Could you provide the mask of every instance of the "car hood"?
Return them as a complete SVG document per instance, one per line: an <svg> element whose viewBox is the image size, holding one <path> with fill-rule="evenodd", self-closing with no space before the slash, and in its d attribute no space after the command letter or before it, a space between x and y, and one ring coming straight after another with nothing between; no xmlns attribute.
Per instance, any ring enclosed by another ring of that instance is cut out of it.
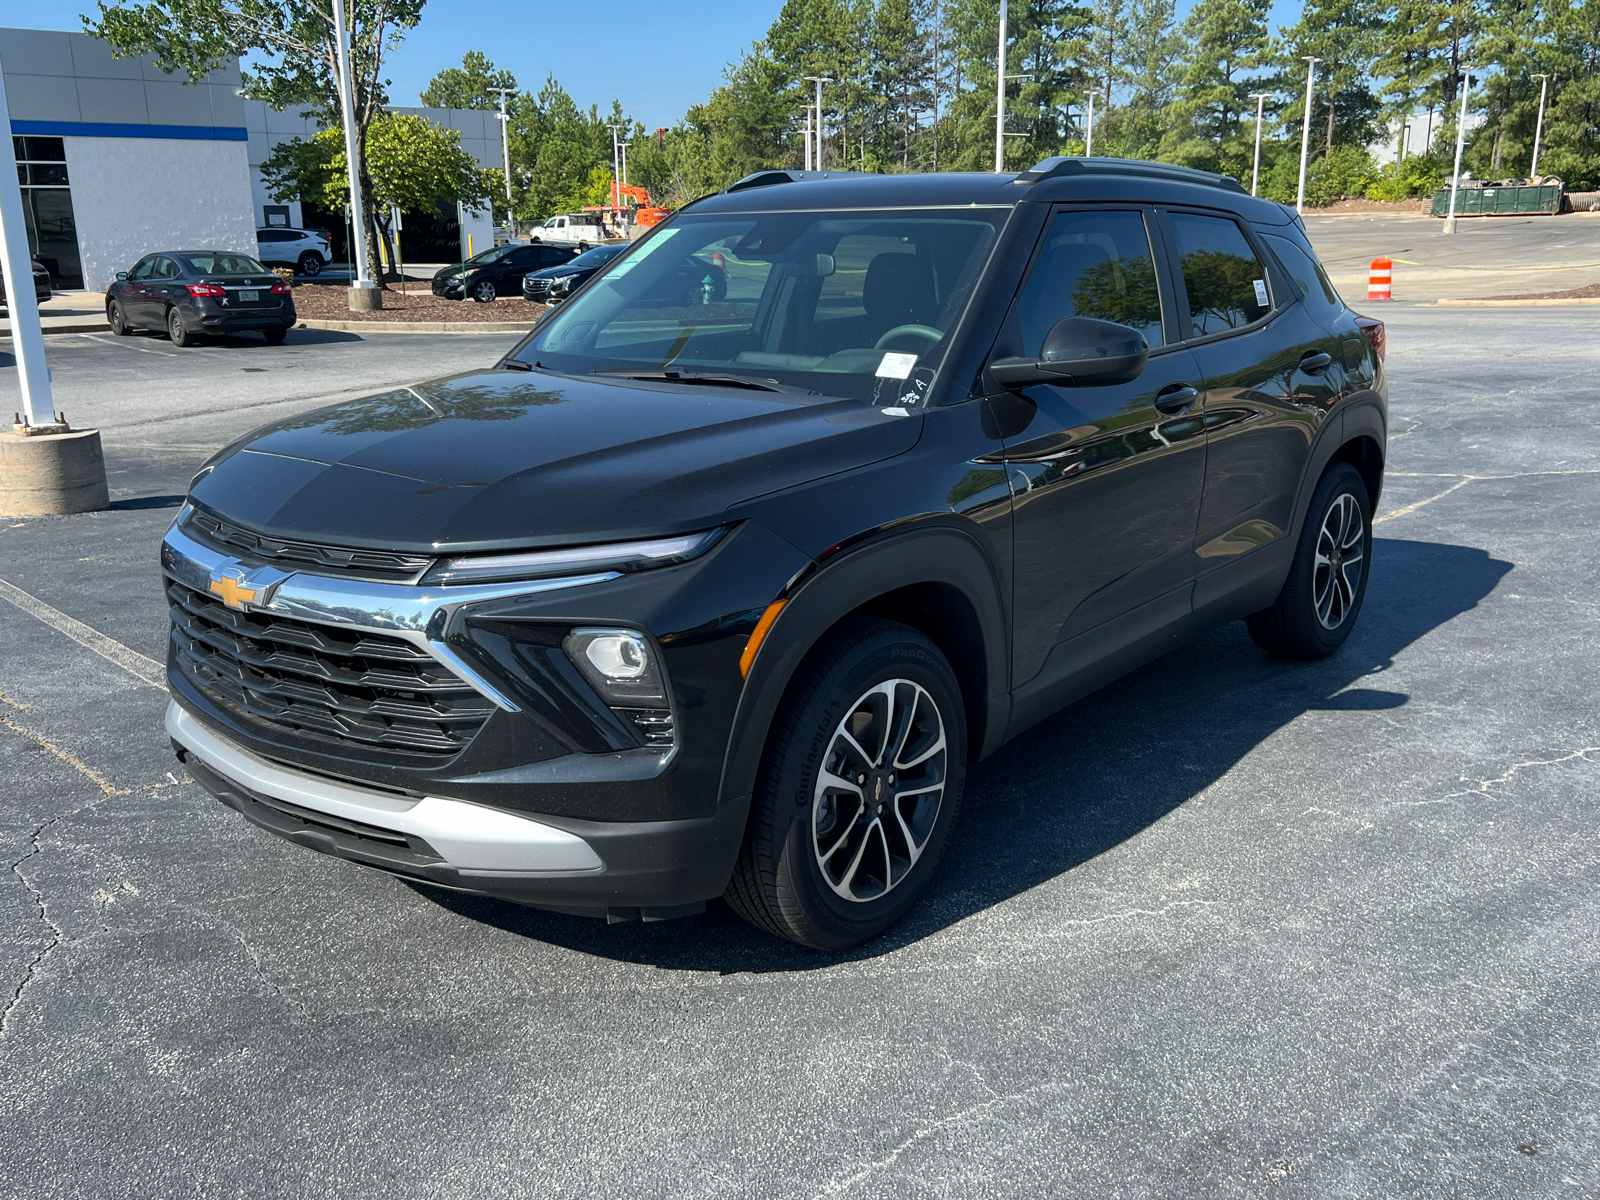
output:
<svg viewBox="0 0 1600 1200"><path fill-rule="evenodd" d="M923 422L918 412L898 417L855 400L718 388L591 380L493 369L376 395L266 426L217 455L192 490L193 499L225 517L268 535L417 552L460 551L575 544L691 531L717 525L732 504L906 452L915 445Z"/></svg>
<svg viewBox="0 0 1600 1200"><path fill-rule="evenodd" d="M572 275L593 271L600 268L588 266L577 267L567 263L530 272L526 277L541 279L549 279L562 278Z"/></svg>

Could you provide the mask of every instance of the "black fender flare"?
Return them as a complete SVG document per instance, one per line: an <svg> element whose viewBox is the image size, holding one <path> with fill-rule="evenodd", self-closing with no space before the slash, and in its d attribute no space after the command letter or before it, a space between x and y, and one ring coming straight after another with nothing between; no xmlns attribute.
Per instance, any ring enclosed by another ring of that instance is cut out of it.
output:
<svg viewBox="0 0 1600 1200"><path fill-rule="evenodd" d="M1314 442L1299 486L1291 525L1287 533L1296 540L1304 523L1315 488L1330 464L1344 446L1356 438L1367 436L1373 438L1386 458L1386 430L1382 412L1375 400L1358 400L1340 407L1325 421Z"/></svg>
<svg viewBox="0 0 1600 1200"><path fill-rule="evenodd" d="M995 749L1004 735L1009 697L1009 635L1002 587L990 558L975 535L955 527L939 526L895 534L855 547L797 580L753 661L734 717L721 780L719 803L746 802L753 792L772 721L791 682L818 641L845 616L887 592L919 584L939 584L956 588L973 608L980 638L979 695L966 696L970 725L969 746L981 747L978 757Z"/></svg>

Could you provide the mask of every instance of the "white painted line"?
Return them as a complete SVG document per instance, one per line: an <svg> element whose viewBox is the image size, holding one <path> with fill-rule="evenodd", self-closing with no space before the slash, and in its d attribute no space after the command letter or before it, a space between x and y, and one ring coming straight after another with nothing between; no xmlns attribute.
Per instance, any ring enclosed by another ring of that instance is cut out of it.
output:
<svg viewBox="0 0 1600 1200"><path fill-rule="evenodd" d="M1410 514L1459 489L1474 480L1474 476L1467 476L1443 491L1433 496L1387 513L1373 520L1374 526L1396 518Z"/></svg>
<svg viewBox="0 0 1600 1200"><path fill-rule="evenodd" d="M147 685L163 692L167 690L164 666L58 610L0 578L0 597L128 672Z"/></svg>

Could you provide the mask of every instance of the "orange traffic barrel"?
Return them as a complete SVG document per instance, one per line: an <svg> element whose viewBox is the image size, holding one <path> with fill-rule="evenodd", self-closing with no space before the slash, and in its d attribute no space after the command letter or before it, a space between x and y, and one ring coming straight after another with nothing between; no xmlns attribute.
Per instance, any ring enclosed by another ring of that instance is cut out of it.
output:
<svg viewBox="0 0 1600 1200"><path fill-rule="evenodd" d="M1391 300L1392 260L1386 256L1379 256L1373 260L1370 267L1367 300L1372 301Z"/></svg>

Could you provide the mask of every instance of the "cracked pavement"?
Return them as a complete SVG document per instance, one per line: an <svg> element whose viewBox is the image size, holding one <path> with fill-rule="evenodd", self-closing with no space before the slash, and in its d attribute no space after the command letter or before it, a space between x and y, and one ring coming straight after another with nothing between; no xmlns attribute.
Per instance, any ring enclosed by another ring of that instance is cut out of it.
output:
<svg viewBox="0 0 1600 1200"><path fill-rule="evenodd" d="M1600 443L1591 408L1600 346L1594 309L1440 310L1394 304L1388 318L1394 437L1365 613L1345 650L1319 665L1269 661L1236 624L1209 634L1041 725L974 770L942 877L900 930L847 956L820 955L768 939L716 905L701 919L615 927L417 887L279 842L210 799L177 768L160 727L164 696L130 670L0 596L0 838L8 868L0 874L0 1196L679 1197L1600 1197L1600 724L1595 705ZM265 347L215 346L147 370L159 340L53 339L51 362L73 418L102 420L121 509L82 517L0 521L0 579L146 658L162 658L166 629L153 552L176 495L207 448L314 397L490 360L505 338L295 343L291 402L268 404L267 375L224 375L274 362ZM209 412L185 423L171 400L204 383Z"/></svg>

